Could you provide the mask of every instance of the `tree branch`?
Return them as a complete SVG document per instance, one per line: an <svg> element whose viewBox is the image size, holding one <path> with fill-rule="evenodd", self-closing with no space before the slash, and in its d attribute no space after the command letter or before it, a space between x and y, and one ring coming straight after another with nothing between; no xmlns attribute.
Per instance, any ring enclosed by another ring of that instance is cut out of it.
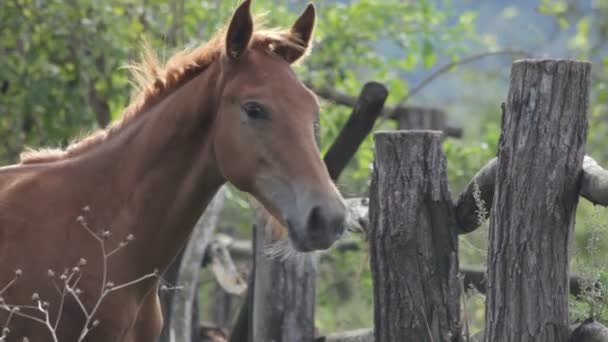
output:
<svg viewBox="0 0 608 342"><path fill-rule="evenodd" d="M415 95L442 74L450 72L455 67L465 65L482 59L487 57L501 55L516 55L524 57L532 57L532 54L522 50L512 49L502 49L504 50L489 51L483 52L468 56L455 61L450 62L440 67L412 88L398 103L402 106L407 100Z"/></svg>
<svg viewBox="0 0 608 342"><path fill-rule="evenodd" d="M489 216L494 194L494 189L497 163L495 157L480 169L480 170L471 180L464 190L459 196L454 205L459 226L459 234L468 233L473 231L479 227ZM602 168L591 156L585 156L582 167L581 184L579 194L593 203L608 207L608 170Z"/></svg>
<svg viewBox="0 0 608 342"><path fill-rule="evenodd" d="M487 57L501 55L516 55L524 57L529 57L533 55L523 50L511 49L503 49L505 50L488 51L468 56L456 61L450 62L440 67L416 85L399 101L399 105L393 107L385 106L382 112L381 116L389 119L398 108L403 106L407 100L415 95L441 75L451 71L455 67L471 63ZM307 86L313 90L317 95L336 104L345 106L354 107L357 101L355 97L348 95L327 87L316 87L310 82L305 82Z"/></svg>
<svg viewBox="0 0 608 342"><path fill-rule="evenodd" d="M590 156L585 156L583 163L583 172L580 193L579 194L595 204L599 204L603 206L608 206L608 170L604 169Z"/></svg>

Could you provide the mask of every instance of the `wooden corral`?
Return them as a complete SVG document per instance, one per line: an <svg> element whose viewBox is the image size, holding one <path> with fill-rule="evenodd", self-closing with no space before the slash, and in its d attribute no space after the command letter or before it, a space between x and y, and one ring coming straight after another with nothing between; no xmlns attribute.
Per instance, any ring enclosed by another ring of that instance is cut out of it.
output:
<svg viewBox="0 0 608 342"><path fill-rule="evenodd" d="M305 269L286 260L269 260L259 246L230 245L235 255L254 256L255 264L244 304L232 330L231 342L256 341L347 341L473 341L464 327L460 313L461 275L465 287L474 286L487 295L485 341L567 341L586 342L606 333L606 328L593 321L586 322L573 333L568 320L568 296L582 291L577 277L568 272L573 221L579 194L599 205L608 206L608 172L585 154L590 65L582 62L557 60L523 60L513 64L509 94L503 107L502 132L497 156L484 165L462 192L452 200L446 175L446 161L441 145L443 138L460 136L461 130L446 123L444 112L438 109L414 107L383 107L388 92L381 84L368 82L357 99L326 89L317 89L320 96L354 108L350 119L324 159L333 180L338 177L378 118L392 118L398 122L399 131L375 133L376 157L369 202L369 217L357 218L368 234L374 285L374 328L317 336L314 327L314 261ZM475 231L487 217L490 221L488 270L473 270L459 267L457 235ZM261 228L268 222L261 216L256 225L256 244L269 240Z"/></svg>

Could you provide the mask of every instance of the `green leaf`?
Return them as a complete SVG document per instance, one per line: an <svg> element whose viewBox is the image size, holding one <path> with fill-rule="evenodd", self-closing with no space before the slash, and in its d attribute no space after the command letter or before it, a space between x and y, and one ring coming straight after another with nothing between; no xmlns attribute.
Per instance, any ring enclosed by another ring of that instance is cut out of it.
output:
<svg viewBox="0 0 608 342"><path fill-rule="evenodd" d="M426 40L423 44L423 45L422 49L423 61L425 68L429 68L433 65L435 64L437 56L435 54L433 46L430 41Z"/></svg>

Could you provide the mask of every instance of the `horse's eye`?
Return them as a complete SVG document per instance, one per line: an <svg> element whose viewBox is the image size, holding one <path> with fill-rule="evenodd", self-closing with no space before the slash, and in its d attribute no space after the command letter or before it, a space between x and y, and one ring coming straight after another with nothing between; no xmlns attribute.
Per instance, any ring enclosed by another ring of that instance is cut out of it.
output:
<svg viewBox="0 0 608 342"><path fill-rule="evenodd" d="M254 102L248 102L243 105L243 109L249 118L255 120L266 120L270 118L270 116L268 112L259 104Z"/></svg>

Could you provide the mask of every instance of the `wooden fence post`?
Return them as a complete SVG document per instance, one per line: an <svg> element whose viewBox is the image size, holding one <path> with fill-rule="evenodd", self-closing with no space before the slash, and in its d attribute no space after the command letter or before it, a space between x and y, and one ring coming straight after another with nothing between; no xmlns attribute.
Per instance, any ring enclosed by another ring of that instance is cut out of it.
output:
<svg viewBox="0 0 608 342"><path fill-rule="evenodd" d="M268 255L268 247L275 243L272 232L273 225L280 224L264 210L260 208L257 213L255 232L256 247L254 252L255 272L253 308L253 341L284 342L308 342L314 340L314 315L315 301L316 261L307 256L301 256L305 259L293 258L284 259L279 256L272 258Z"/></svg>
<svg viewBox="0 0 608 342"><path fill-rule="evenodd" d="M370 193L370 248L374 293L374 316L375 340L385 342L460 341L461 331L459 312L459 297L457 235L456 223L446 176L446 160L441 148L442 133L437 131L399 131L375 133L376 155Z"/></svg>
<svg viewBox="0 0 608 342"><path fill-rule="evenodd" d="M173 298L169 336L171 342L179 342L198 341L199 322L197 314L197 320L193 322L193 308L199 306L196 302L198 295L200 265L206 250L212 240L225 199L225 187L223 186L218 191L196 224L192 232L189 240L183 252L176 283L183 288L174 294Z"/></svg>
<svg viewBox="0 0 608 342"><path fill-rule="evenodd" d="M513 63L507 104L503 108L503 124L498 153L496 183L490 225L488 264L488 286L486 300L485 342L527 341L566 341L569 335L568 324L568 275L570 243L578 198L578 191L587 132L587 118L591 65L584 62L544 60L524 60Z"/></svg>
<svg viewBox="0 0 608 342"><path fill-rule="evenodd" d="M223 287L218 283L214 284L213 298L209 299L212 303L211 308L211 321L220 328L229 328L233 318L234 304L236 301L236 296L225 291ZM227 234L230 236L235 236L236 229L233 227L227 227L223 229L223 233Z"/></svg>

